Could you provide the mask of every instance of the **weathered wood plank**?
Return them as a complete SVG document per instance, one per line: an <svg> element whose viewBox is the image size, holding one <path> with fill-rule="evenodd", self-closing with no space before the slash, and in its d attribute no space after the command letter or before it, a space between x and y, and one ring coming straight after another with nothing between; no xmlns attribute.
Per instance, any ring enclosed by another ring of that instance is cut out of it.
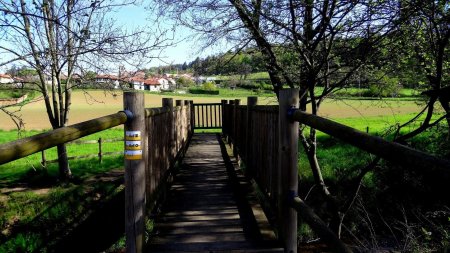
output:
<svg viewBox="0 0 450 253"><path fill-rule="evenodd" d="M230 169L222 156L222 150L215 135L205 134L193 136L190 146L186 154L180 171L175 177L174 182L168 194L168 198L161 208L161 212L155 222L154 236L150 238L150 242L147 248L148 252L213 252L217 251L238 252L283 252L283 250L273 237L269 240L263 238L260 231L254 231L262 228L271 230L264 225L260 226L253 224L255 221L262 220L263 213L252 208L255 203L242 203L248 200L245 196L246 191L242 191L241 187L245 188L249 185L244 176L231 176Z"/></svg>

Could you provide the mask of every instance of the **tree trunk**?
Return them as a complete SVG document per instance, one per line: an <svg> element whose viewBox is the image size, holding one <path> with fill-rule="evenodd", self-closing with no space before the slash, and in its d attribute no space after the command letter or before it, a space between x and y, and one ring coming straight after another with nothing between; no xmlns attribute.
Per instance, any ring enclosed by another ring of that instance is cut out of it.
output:
<svg viewBox="0 0 450 253"><path fill-rule="evenodd" d="M450 108L449 101L447 101L443 99L439 99L439 101L444 110L446 114L447 128L447 140L449 140L450 138Z"/></svg>
<svg viewBox="0 0 450 253"><path fill-rule="evenodd" d="M66 144L62 144L57 146L58 159L59 171L59 175L60 179L65 181L66 180L70 179L72 176L72 174L69 166L68 157L67 153Z"/></svg>
<svg viewBox="0 0 450 253"><path fill-rule="evenodd" d="M320 166L317 157L316 148L317 148L315 139L314 137L314 141L310 143L310 147L307 153L308 160L312 171L316 186L318 186L321 193L325 198L327 206L327 211L331 217L329 225L330 229L340 238L341 226L343 218L339 211L338 205L335 198L331 194L328 189L323 179Z"/></svg>

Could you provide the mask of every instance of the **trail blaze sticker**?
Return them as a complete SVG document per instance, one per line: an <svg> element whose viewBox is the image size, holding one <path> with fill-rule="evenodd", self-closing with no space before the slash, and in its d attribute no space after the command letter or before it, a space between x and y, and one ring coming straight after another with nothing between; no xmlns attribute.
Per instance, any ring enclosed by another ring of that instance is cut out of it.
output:
<svg viewBox="0 0 450 253"><path fill-rule="evenodd" d="M124 154L124 158L127 160L138 160L142 159L142 150L125 150Z"/></svg>
<svg viewBox="0 0 450 253"><path fill-rule="evenodd" d="M141 150L141 141L125 141L125 150Z"/></svg>
<svg viewBox="0 0 450 253"><path fill-rule="evenodd" d="M140 141L141 139L141 131L126 131L125 136L125 140L132 141Z"/></svg>

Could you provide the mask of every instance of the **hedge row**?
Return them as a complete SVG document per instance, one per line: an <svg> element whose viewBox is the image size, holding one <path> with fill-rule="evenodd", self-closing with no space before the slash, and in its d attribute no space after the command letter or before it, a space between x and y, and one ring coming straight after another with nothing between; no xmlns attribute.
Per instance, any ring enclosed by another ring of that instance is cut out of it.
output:
<svg viewBox="0 0 450 253"><path fill-rule="evenodd" d="M219 95L219 90L211 90L195 89L189 89L189 93L194 94L202 94L215 95Z"/></svg>

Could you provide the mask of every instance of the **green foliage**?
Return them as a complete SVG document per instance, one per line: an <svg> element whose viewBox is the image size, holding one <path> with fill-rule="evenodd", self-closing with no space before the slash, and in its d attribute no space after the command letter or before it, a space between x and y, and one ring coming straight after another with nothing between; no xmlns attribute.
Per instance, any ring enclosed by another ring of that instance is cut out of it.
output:
<svg viewBox="0 0 450 253"><path fill-rule="evenodd" d="M21 98L24 94L26 94L26 92L21 90L7 90L5 91L0 91L0 99Z"/></svg>
<svg viewBox="0 0 450 253"><path fill-rule="evenodd" d="M212 82L204 82L202 86L203 90L208 91L213 91L217 90L217 89L216 85Z"/></svg>
<svg viewBox="0 0 450 253"><path fill-rule="evenodd" d="M191 87L195 85L195 83L192 79L185 77L179 77L176 81L177 85L183 87Z"/></svg>
<svg viewBox="0 0 450 253"><path fill-rule="evenodd" d="M110 182L96 182L95 183L88 183L77 185L72 184L39 190L27 189L5 195L1 195L0 202L1 209L0 210L0 226L2 229L0 252L46 252L68 231L85 219L96 206L118 194L124 188L116 183ZM120 247L120 240L115 246Z"/></svg>
<svg viewBox="0 0 450 253"><path fill-rule="evenodd" d="M96 78L97 74L96 72L92 71L87 71L84 76L84 79L89 80L94 80Z"/></svg>
<svg viewBox="0 0 450 253"><path fill-rule="evenodd" d="M31 183L40 181L42 176L47 177L49 181L55 181L58 173L57 163L48 164L47 169L43 169L40 163L41 159L41 152L26 157L6 164L0 165L0 186L11 184L18 180L22 180ZM98 161L98 158L82 159L69 160L73 175L77 178L83 178L99 172L104 172L114 168L123 167L122 155L115 155L113 156L104 156L101 165ZM98 153L98 143L84 144L80 145L72 144L67 145L68 156L94 155ZM84 137L80 140L97 140L101 137L103 140L119 138L123 138L123 130L119 127L110 129ZM0 144L40 133L43 131L24 131L19 134L15 131L0 131ZM102 152L119 152L123 150L123 143L119 140L118 142L102 143ZM57 159L57 153L56 148L51 148L45 151L46 160L52 160ZM46 171L44 176L41 171Z"/></svg>
<svg viewBox="0 0 450 253"><path fill-rule="evenodd" d="M195 88L191 88L190 90L189 88L189 92L192 94L196 94L209 95L219 95L220 91L218 90L207 90Z"/></svg>
<svg viewBox="0 0 450 253"><path fill-rule="evenodd" d="M368 94L365 95L367 96L388 97L388 96L392 97L396 97L401 89L398 78L392 77L389 76L382 72L377 72L373 74L373 79L375 79L375 82L369 86Z"/></svg>

